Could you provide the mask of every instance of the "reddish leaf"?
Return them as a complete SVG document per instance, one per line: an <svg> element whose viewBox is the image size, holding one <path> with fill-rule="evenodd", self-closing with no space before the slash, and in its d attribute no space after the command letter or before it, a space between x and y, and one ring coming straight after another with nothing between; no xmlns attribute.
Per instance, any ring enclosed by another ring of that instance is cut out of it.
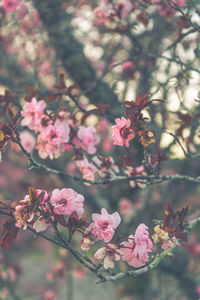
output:
<svg viewBox="0 0 200 300"><path fill-rule="evenodd" d="M8 106L7 108L8 114L11 120L13 119L14 115L11 108Z"/></svg>
<svg viewBox="0 0 200 300"><path fill-rule="evenodd" d="M64 74L60 74L60 80L59 85L54 85L54 89L55 87L57 90L61 90L66 88L66 85L64 79L65 75Z"/></svg>
<svg viewBox="0 0 200 300"><path fill-rule="evenodd" d="M185 232L175 232L175 237L178 239L184 241L182 242L187 242L188 238L187 240L187 233Z"/></svg>
<svg viewBox="0 0 200 300"><path fill-rule="evenodd" d="M58 223L63 226L66 227L68 226L65 219L63 215L54 214L55 218L55 219L57 222Z"/></svg>
<svg viewBox="0 0 200 300"><path fill-rule="evenodd" d="M3 225L3 230L0 242L0 246L4 248L7 253L11 248L13 243L14 238L15 240L16 238L19 230L15 225L15 220L12 218L10 218L6 220Z"/></svg>
<svg viewBox="0 0 200 300"><path fill-rule="evenodd" d="M31 96L33 96L37 94L37 88L31 87L33 86L29 86L27 88L28 90L28 94Z"/></svg>
<svg viewBox="0 0 200 300"><path fill-rule="evenodd" d="M54 101L57 97L59 95L54 94L50 94L49 96L48 94L47 101L49 102Z"/></svg>

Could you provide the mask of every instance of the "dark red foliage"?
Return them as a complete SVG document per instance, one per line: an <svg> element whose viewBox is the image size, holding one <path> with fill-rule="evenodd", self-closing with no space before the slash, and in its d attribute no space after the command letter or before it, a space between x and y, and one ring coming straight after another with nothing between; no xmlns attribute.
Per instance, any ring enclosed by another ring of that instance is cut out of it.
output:
<svg viewBox="0 0 200 300"><path fill-rule="evenodd" d="M179 210L176 211L176 212L173 210L171 202L167 202L164 206L163 217L163 229L168 232L169 236L171 237L175 236L178 239L185 242L187 241L187 234L188 233L184 232L184 223L186 215L188 211L188 206Z"/></svg>
<svg viewBox="0 0 200 300"><path fill-rule="evenodd" d="M157 151L156 155L152 154L150 156L149 155L150 163L153 167L157 165L159 166L162 161L164 161L168 160L167 156L163 153L160 151L159 147L157 147Z"/></svg>
<svg viewBox="0 0 200 300"><path fill-rule="evenodd" d="M137 102L129 101L125 101L125 105L129 106L127 107L126 108L126 113L127 117L131 120L132 124L137 126L139 125L138 123L139 121L143 121L148 118L145 118L143 117L142 110L146 108L156 101L162 102L164 100L156 99L150 100L148 101L149 94L145 94L142 98L141 91L139 91L136 101Z"/></svg>
<svg viewBox="0 0 200 300"><path fill-rule="evenodd" d="M71 234L75 232L78 228L82 228L87 226L87 223L85 218L80 218L79 220L78 214L77 216L76 212L73 212L70 216L68 220L67 227L68 225L69 233Z"/></svg>
<svg viewBox="0 0 200 300"><path fill-rule="evenodd" d="M18 232L19 229L16 227L15 226L15 220L11 217L12 218L8 218L3 224L3 230L0 242L0 246L4 248L7 253L11 248L14 240L15 239L16 239Z"/></svg>

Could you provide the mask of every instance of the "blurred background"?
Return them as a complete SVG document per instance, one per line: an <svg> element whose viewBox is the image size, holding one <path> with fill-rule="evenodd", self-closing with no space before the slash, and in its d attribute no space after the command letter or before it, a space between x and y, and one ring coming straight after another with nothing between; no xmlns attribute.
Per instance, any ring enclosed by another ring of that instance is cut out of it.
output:
<svg viewBox="0 0 200 300"><path fill-rule="evenodd" d="M156 144L151 144L148 148L148 154L156 155L158 146L168 159L161 163L157 171L163 174L182 174L194 177L200 176L199 150L200 146L200 132L199 128L200 100L200 5L198 0L181 0L167 1L145 0L87 1L35 0L31 1L15 0L0 0L0 122L9 120L6 114L7 106L11 105L14 111L21 110L25 97L45 99L56 90L54 86L59 84L60 74L64 74L65 83L67 87L76 82L82 91L78 96L78 104L86 110L96 109L100 105L107 105L108 114L114 118L124 116L124 101L135 101L139 91L144 95L150 93L150 99L163 99L163 102L155 102L142 113L147 117L146 126L156 133ZM131 277L96 285L94 276L88 272L63 249L58 249L27 231L21 231L10 252L0 249L0 299L47 300L59 299L76 300L92 299L155 300L191 300L200 298L200 247L199 224L189 233L189 242L174 251L174 256L165 258L156 269L136 278ZM164 203L171 201L175 209L189 205L188 221L199 216L200 208L199 204L200 188L198 184L187 181L171 181L134 185L127 182L115 182L104 185L86 185L65 177L36 170L28 170L28 160L14 143L9 143L2 153L2 161L0 165L0 199L13 201L23 199L30 185L50 192L56 188L72 188L85 196L86 214L89 220L92 213L97 212L103 207L112 212L119 211L122 218L120 233L126 235L133 234L140 223L145 223L153 235L156 220L162 220ZM112 156L121 170L127 163L134 168L143 165L144 149L137 138L129 148L114 146L112 139L112 119L106 116L90 114L84 118L84 126L94 125L101 139L96 155ZM76 153L69 151L52 160L46 158L45 165L81 177L82 175L76 164ZM49 109L56 112L60 109L66 108L80 124L84 114L68 96L64 96L48 102ZM37 142L37 135L19 123L19 131L23 142L23 135L29 135L27 146L37 161L44 163L35 146ZM131 269L124 261L115 265L116 271L125 271ZM80 237L78 234L73 241L74 248L80 249ZM4 216L0 215L0 223L4 221ZM94 249L88 254L92 257Z"/></svg>

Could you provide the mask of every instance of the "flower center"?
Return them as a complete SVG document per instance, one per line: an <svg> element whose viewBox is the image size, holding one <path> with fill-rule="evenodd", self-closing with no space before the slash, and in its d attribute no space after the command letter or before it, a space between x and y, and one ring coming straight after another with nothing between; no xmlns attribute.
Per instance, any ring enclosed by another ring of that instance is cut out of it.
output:
<svg viewBox="0 0 200 300"><path fill-rule="evenodd" d="M67 204L67 200L63 198L57 202L59 204L63 206L65 206Z"/></svg>

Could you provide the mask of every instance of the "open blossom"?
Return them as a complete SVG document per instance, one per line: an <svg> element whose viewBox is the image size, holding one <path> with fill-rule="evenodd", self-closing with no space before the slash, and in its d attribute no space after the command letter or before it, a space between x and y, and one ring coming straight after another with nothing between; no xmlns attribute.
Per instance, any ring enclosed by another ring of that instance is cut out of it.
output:
<svg viewBox="0 0 200 300"><path fill-rule="evenodd" d="M28 8L26 3L22 3L22 1L17 8L17 12L18 16L19 19L23 19L28 13Z"/></svg>
<svg viewBox="0 0 200 300"><path fill-rule="evenodd" d="M15 226L19 228L21 228L22 227L25 231L27 228L27 226L32 224L35 216L36 216L40 217L34 222L33 227L38 232L46 230L49 224L48 220L45 220L45 219L41 214L36 212L34 205L30 205L33 204L38 198L41 201L37 204L42 207L42 209L50 215L51 215L51 210L50 212L48 205L46 208L45 204L49 196L48 195L47 191L45 190L36 189L35 191L36 193L36 197L37 199L30 199L30 195L26 195L23 200L13 202L12 206L14 209L14 214L16 221ZM38 197L41 195L40 199Z"/></svg>
<svg viewBox="0 0 200 300"><path fill-rule="evenodd" d="M89 162L85 156L83 160L76 161L76 164L82 174L84 179L89 180L94 180L94 176L95 174L98 170L95 166L94 164Z"/></svg>
<svg viewBox="0 0 200 300"><path fill-rule="evenodd" d="M113 213L112 215L107 212L105 208L102 208L101 213L102 214L92 214L92 217L93 223L90 224L89 228L92 229L92 233L96 238L97 242L99 240L104 240L105 242L109 242L112 238L115 232L116 227L117 228L121 221L121 218L118 212Z"/></svg>
<svg viewBox="0 0 200 300"><path fill-rule="evenodd" d="M51 124L46 127L43 129L38 137L38 143L37 148L39 152L40 157L44 159L48 157L48 155L51 159L55 156L58 156L67 149L67 144L69 140L70 128L67 122L58 120L57 119L54 125Z"/></svg>
<svg viewBox="0 0 200 300"><path fill-rule="evenodd" d="M31 102L26 102L23 107L23 110L21 111L21 115L24 117L21 123L22 126L26 126L30 128L32 130L38 131L43 113L45 108L46 108L46 104L43 100L37 101L36 98L33 98Z"/></svg>
<svg viewBox="0 0 200 300"><path fill-rule="evenodd" d="M18 201L15 206L14 216L16 220L15 226L19 228L21 228L21 227L25 230L27 229L27 225L33 220L35 213L31 208L30 205L30 200L29 195L26 195L23 200ZM14 202L13 203L14 205Z"/></svg>
<svg viewBox="0 0 200 300"><path fill-rule="evenodd" d="M143 266L147 262L149 258L148 253L152 251L152 242L149 237L148 228L145 224L140 224L137 228L135 234L135 236L131 235L129 237L128 242L123 242L122 241L121 246L125 248L120 249L124 252L124 256L121 258L124 260L130 265L136 268Z"/></svg>
<svg viewBox="0 0 200 300"><path fill-rule="evenodd" d="M47 300L55 300L57 298L57 294L54 290L51 289L47 290L44 294L44 299Z"/></svg>
<svg viewBox="0 0 200 300"><path fill-rule="evenodd" d="M132 201L127 198L121 198L119 204L119 208L120 214L126 219L124 220L129 220L133 214L134 212L134 205Z"/></svg>
<svg viewBox="0 0 200 300"><path fill-rule="evenodd" d="M95 146L100 142L100 138L97 134L96 129L92 126L87 127L83 126L80 126L78 131L77 135L80 140L80 145L77 146L79 146L88 153L90 154L94 154L96 152L96 148Z"/></svg>
<svg viewBox="0 0 200 300"><path fill-rule="evenodd" d="M3 0L3 7L6 13L9 13L15 11L17 7L20 3L20 1L16 0Z"/></svg>
<svg viewBox="0 0 200 300"><path fill-rule="evenodd" d="M29 131L25 130L25 131L20 132L20 137L22 145L25 149L26 150L31 153L32 153L36 145L36 141L35 138Z"/></svg>
<svg viewBox="0 0 200 300"><path fill-rule="evenodd" d="M117 25L118 18L111 4L106 2L107 1L101 1L100 5L94 9L94 13L95 17L94 22L93 22L95 26L97 26L101 28L104 28L115 29Z"/></svg>
<svg viewBox="0 0 200 300"><path fill-rule="evenodd" d="M52 198L51 196L50 202L54 208L54 212L57 214L61 214L70 216L75 211L79 218L81 218L84 212L83 201L84 203L84 196L80 194L77 193L77 192L70 188L64 188L60 190L58 189L54 189L52 193Z"/></svg>
<svg viewBox="0 0 200 300"><path fill-rule="evenodd" d="M122 250L118 249L116 245L114 244L109 243L105 246L107 247L103 247L99 249L98 249L94 255L94 258L100 260L104 259L103 260L103 265L105 269L112 268L114 268L114 264L113 260L118 261L119 261L124 254Z"/></svg>
<svg viewBox="0 0 200 300"><path fill-rule="evenodd" d="M112 144L122 146L124 145L124 142L126 146L129 147L129 141L133 139L135 136L135 134L130 127L131 126L131 122L128 118L127 121L124 117L120 118L122 119L118 118L115 119L116 125L112 126L113 132L112 138L114 139L114 143Z"/></svg>
<svg viewBox="0 0 200 300"><path fill-rule="evenodd" d="M128 15L133 9L133 5L131 4L130 0L121 0L117 3L116 8L118 8L120 11L120 15L122 19L125 19Z"/></svg>

